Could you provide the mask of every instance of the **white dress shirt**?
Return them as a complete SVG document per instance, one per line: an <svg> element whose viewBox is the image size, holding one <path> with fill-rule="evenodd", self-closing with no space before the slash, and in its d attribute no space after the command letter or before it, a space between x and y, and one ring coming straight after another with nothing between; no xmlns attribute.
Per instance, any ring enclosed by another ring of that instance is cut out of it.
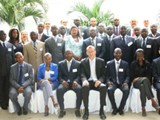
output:
<svg viewBox="0 0 160 120"><path fill-rule="evenodd" d="M90 80L96 81L97 80L96 69L96 59L95 58L92 60L89 59L90 69L90 78L87 80L92 81Z"/></svg>

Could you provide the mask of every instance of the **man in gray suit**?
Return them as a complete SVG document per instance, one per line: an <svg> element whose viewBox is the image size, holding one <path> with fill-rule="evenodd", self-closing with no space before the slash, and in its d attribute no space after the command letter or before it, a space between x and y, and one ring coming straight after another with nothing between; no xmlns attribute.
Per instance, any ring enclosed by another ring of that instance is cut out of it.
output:
<svg viewBox="0 0 160 120"><path fill-rule="evenodd" d="M47 40L46 38L45 45L46 52L47 52L51 53L52 57L52 62L56 63L56 64L60 61L64 59L65 45L65 41L59 37L58 36L58 27L54 25L51 27L52 36L50 36Z"/></svg>
<svg viewBox="0 0 160 120"><path fill-rule="evenodd" d="M17 63L16 63L11 66L10 75L10 82L11 86L10 89L9 96L14 105L16 109L17 115L21 115L23 110L23 114L26 115L28 114L28 103L30 102L32 91L31 86L33 82L33 76L32 65L29 64L23 61L24 58L21 52L17 52L15 55ZM21 108L18 102L18 101L17 97L19 93L23 93L24 99L24 103L23 108Z"/></svg>

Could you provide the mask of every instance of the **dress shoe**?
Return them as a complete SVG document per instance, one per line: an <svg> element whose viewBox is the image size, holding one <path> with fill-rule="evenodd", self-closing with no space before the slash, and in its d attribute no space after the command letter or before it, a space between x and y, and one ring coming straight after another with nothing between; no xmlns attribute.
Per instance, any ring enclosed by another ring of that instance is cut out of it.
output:
<svg viewBox="0 0 160 120"><path fill-rule="evenodd" d="M64 110L60 110L60 114L59 114L58 118L63 118L66 113Z"/></svg>
<svg viewBox="0 0 160 120"><path fill-rule="evenodd" d="M89 114L85 113L84 112L83 118L82 116L83 120L88 120L88 118Z"/></svg>
<svg viewBox="0 0 160 120"><path fill-rule="evenodd" d="M22 115L22 109L20 108L18 112L17 110L17 114L18 116Z"/></svg>
<svg viewBox="0 0 160 120"><path fill-rule="evenodd" d="M45 108L44 116L48 116L49 114L49 109L50 108L46 107Z"/></svg>
<svg viewBox="0 0 160 120"><path fill-rule="evenodd" d="M122 115L124 115L124 111L123 110L119 110L119 114Z"/></svg>
<svg viewBox="0 0 160 120"><path fill-rule="evenodd" d="M102 120L106 119L106 117L104 113L100 113L100 115L99 115Z"/></svg>
<svg viewBox="0 0 160 120"><path fill-rule="evenodd" d="M8 108L8 106L6 105L1 105L1 107L3 110L7 110Z"/></svg>
<svg viewBox="0 0 160 120"><path fill-rule="evenodd" d="M76 110L75 113L76 117L81 117L81 115L80 110Z"/></svg>
<svg viewBox="0 0 160 120"><path fill-rule="evenodd" d="M143 117L147 116L146 110L144 109L142 109L142 115Z"/></svg>
<svg viewBox="0 0 160 120"><path fill-rule="evenodd" d="M159 115L160 115L160 108L159 106L156 110Z"/></svg>
<svg viewBox="0 0 160 120"><path fill-rule="evenodd" d="M116 115L118 113L118 109L113 109L112 114L112 115Z"/></svg>
<svg viewBox="0 0 160 120"><path fill-rule="evenodd" d="M28 113L28 109L27 111L24 107L23 110L23 115L27 115Z"/></svg>

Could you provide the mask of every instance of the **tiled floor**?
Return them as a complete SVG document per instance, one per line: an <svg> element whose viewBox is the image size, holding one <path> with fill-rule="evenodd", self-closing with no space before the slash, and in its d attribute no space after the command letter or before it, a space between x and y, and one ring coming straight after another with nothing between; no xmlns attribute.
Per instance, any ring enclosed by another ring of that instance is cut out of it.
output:
<svg viewBox="0 0 160 120"><path fill-rule="evenodd" d="M54 114L50 114L49 116L45 117L41 114L29 113L28 115L24 116L25 115L19 116L18 117L16 113L14 113L12 114L5 110L0 110L0 120L78 120L82 120L82 118L76 118L74 114L74 110L72 109L67 109L66 112L66 116L63 117L65 118L59 119L58 118L58 116ZM149 112L147 113L147 117L143 117L142 118L141 113L136 113L126 112L125 115L121 116L118 113L116 116L112 116L111 113L106 113L107 119L105 120L160 120L160 115L159 115L155 112ZM90 113L89 120L100 120L99 115L97 114Z"/></svg>

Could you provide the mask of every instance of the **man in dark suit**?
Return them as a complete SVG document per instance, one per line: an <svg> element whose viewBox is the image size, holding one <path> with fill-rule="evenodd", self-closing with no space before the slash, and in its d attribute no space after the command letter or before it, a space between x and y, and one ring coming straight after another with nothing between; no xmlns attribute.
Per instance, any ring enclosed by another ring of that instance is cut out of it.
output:
<svg viewBox="0 0 160 120"><path fill-rule="evenodd" d="M15 55L17 63L16 63L11 66L10 77L10 82L11 86L10 89L9 96L14 105L16 109L17 115L21 115L23 110L23 114L26 115L28 114L28 105L30 101L32 92L31 85L32 85L34 80L33 78L33 74L32 65L27 63L23 61L24 59L23 55L21 54L23 53L17 52ZM23 93L24 99L24 103L23 108L21 108L18 102L17 96L21 93Z"/></svg>
<svg viewBox="0 0 160 120"><path fill-rule="evenodd" d="M59 62L58 66L59 70L58 78L60 83L61 83L57 90L57 96L58 102L60 106L60 111L59 118L61 118L65 115L64 106L64 99L63 97L66 91L67 92L69 90L73 90L76 94L77 98L76 103L76 109L75 113L76 117L80 117L81 116L80 112L80 108L82 99L81 93L80 78L80 63L73 58L73 54L71 50L66 50L65 55L65 60Z"/></svg>
<svg viewBox="0 0 160 120"><path fill-rule="evenodd" d="M128 99L129 91L129 82L130 84L129 79L130 79L129 76L129 66L127 62L121 59L122 53L121 49L120 48L116 48L114 51L114 57L116 57L112 60L108 62L107 61L106 68L106 83L108 87L108 94L110 101L112 105L113 110L112 114L115 115L116 115L118 111L120 115L122 115L124 114L123 110L126 103L127 97ZM117 88L118 88L123 92L123 96L120 104L119 109L117 107L115 101L114 93Z"/></svg>
<svg viewBox="0 0 160 120"><path fill-rule="evenodd" d="M46 52L47 52L51 53L52 57L52 62L57 63L60 61L62 61L64 59L65 45L65 41L63 39L59 38L57 34L58 34L58 27L54 25L52 26L51 27L52 36L49 37L45 42L45 46Z"/></svg>
<svg viewBox="0 0 160 120"><path fill-rule="evenodd" d="M152 72L154 80L153 78L153 84L157 91L157 97L159 105L160 107L160 57L159 57L155 59L154 59L152 63ZM159 55L160 53L160 46L159 48Z"/></svg>
<svg viewBox="0 0 160 120"><path fill-rule="evenodd" d="M43 23L39 23L38 26L38 40L43 41L41 42L45 42L45 40L50 36L47 36L47 35L43 33L44 28L44 24Z"/></svg>
<svg viewBox="0 0 160 120"><path fill-rule="evenodd" d="M2 29L0 32L0 105L2 109L7 109L8 105L9 96L8 98L9 90L9 77L10 67L15 61L13 46L12 44L6 41L6 34Z"/></svg>
<svg viewBox="0 0 160 120"><path fill-rule="evenodd" d="M100 59L101 58L96 57L96 51L94 46L90 45L86 48L86 52L88 56L88 58L83 59L81 63L81 74L82 88L82 97L85 109L83 117L84 120L87 120L89 116L88 104L89 100L89 90L92 89L96 90L100 92L100 109L99 114L101 119L105 119L106 117L104 113L103 108L106 104L105 97L106 99L106 87L104 83L103 84L105 77L105 65L104 60Z"/></svg>
<svg viewBox="0 0 160 120"><path fill-rule="evenodd" d="M115 17L117 18L114 18L113 25L113 33L117 36L121 35L120 34L120 22L119 18Z"/></svg>
<svg viewBox="0 0 160 120"><path fill-rule="evenodd" d="M85 58L87 57L86 50L86 48L90 45L91 45L95 46L96 50L96 57L98 57L103 58L105 51L105 45L102 39L97 37L97 35L96 37L97 33L95 29L93 28L92 27L89 31L90 37L86 39L83 41L82 50L82 57Z"/></svg>
<svg viewBox="0 0 160 120"><path fill-rule="evenodd" d="M90 20L90 26L89 27L85 29L83 33L85 33L83 35L83 39L88 39L86 38L90 37L90 33L89 32L91 28L94 28L98 34L97 20L96 18L92 17Z"/></svg>
<svg viewBox="0 0 160 120"><path fill-rule="evenodd" d="M102 38L104 42L105 46L105 53L103 59L104 57L105 63L110 60L111 60L111 54L110 56L111 51L110 53L111 47L111 43L114 37L115 39L116 36L113 32L113 26L107 26L106 31L107 32L106 36L105 36Z"/></svg>
<svg viewBox="0 0 160 120"><path fill-rule="evenodd" d="M126 34L127 33L127 29L126 26L121 26L120 32L120 36L115 37L112 41L111 44L111 54L110 52L111 56L112 54L111 59L115 58L113 57L114 49L116 48L120 48L122 51L122 55L123 53L122 59L126 61L130 64L132 62L134 54L134 48L133 50L134 46L134 38L131 37Z"/></svg>
<svg viewBox="0 0 160 120"><path fill-rule="evenodd" d="M156 45L152 42L154 42L153 38L152 38L148 36L148 30L146 28L142 28L144 29L141 29L141 38L139 38L139 39L135 41L135 45L133 46L135 46L134 50L135 52L138 48L142 48L144 51L144 55L146 60L147 60L151 63L154 57L155 55L156 57L157 46L154 46Z"/></svg>

